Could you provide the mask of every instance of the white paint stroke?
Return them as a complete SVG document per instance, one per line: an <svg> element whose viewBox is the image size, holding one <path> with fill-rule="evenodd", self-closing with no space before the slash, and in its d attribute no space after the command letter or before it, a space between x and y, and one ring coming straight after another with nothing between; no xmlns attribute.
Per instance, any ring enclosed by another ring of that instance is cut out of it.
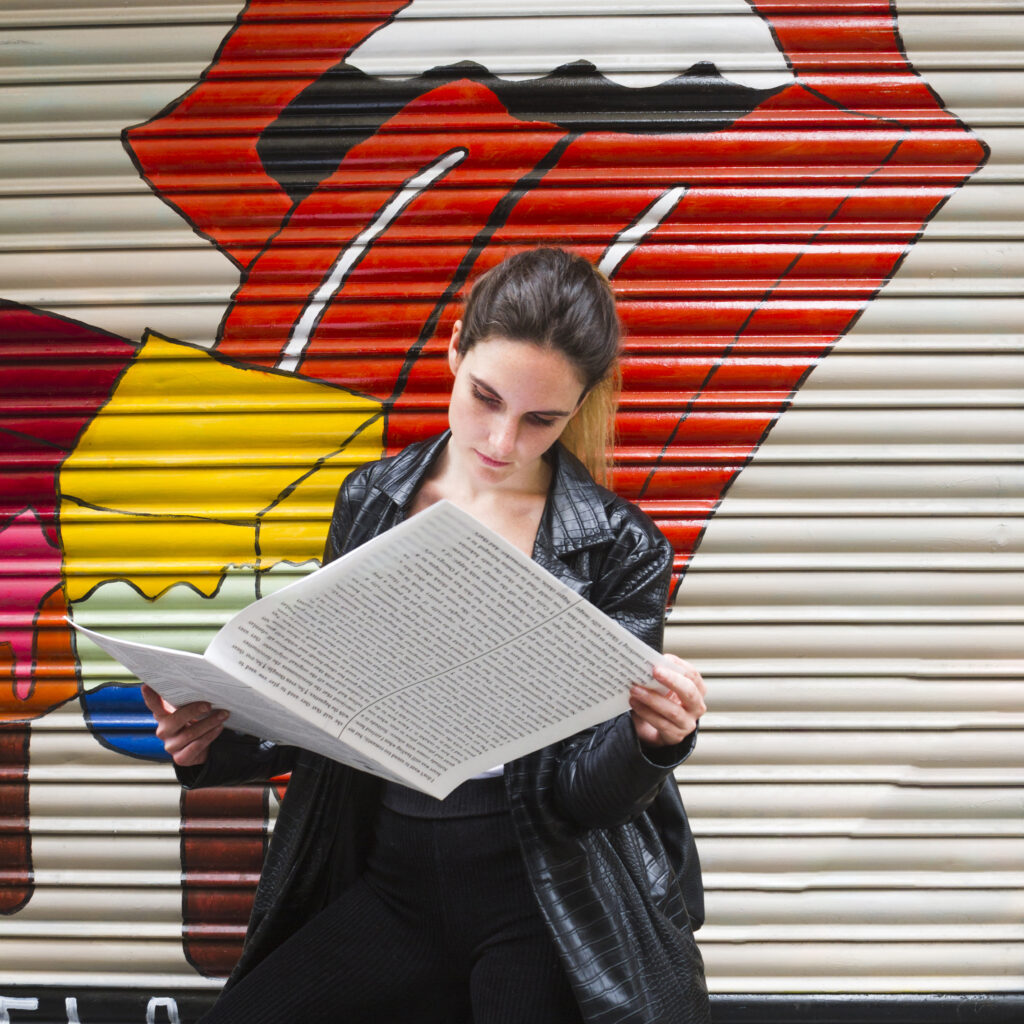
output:
<svg viewBox="0 0 1024 1024"><path fill-rule="evenodd" d="M461 148L449 152L438 158L401 186L370 222L341 252L325 278L306 304L276 365L279 370L296 371L323 311L340 289L370 243L393 223L416 197L468 156L468 150Z"/></svg>
<svg viewBox="0 0 1024 1024"><path fill-rule="evenodd" d="M590 61L609 80L633 89L671 80L699 62L712 62L724 78L738 85L755 88L775 88L790 84L795 77L768 24L743 0L718 0L713 12L696 13L679 4L662 11L628 11L619 0L604 0L588 3L585 11L558 11L556 6L545 5L542 14L524 17L520 10L510 14L508 2L472 3L472 10L454 10L449 0L413 0L382 27L362 41L346 58L348 64L374 76L407 78L466 60L478 62L497 77L510 81L540 77L566 63L582 59Z"/></svg>
<svg viewBox="0 0 1024 1024"><path fill-rule="evenodd" d="M147 1004L146 1017L147 1024L156 1024L156 1013L157 1009L164 1009L166 1012L166 1016L168 1024L180 1024L180 1018L176 1000L171 997L152 997Z"/></svg>
<svg viewBox="0 0 1024 1024"><path fill-rule="evenodd" d="M642 213L638 218L619 233L601 258L599 268L609 279L616 272L621 264L643 239L648 234L662 223L677 205L687 190L687 185L675 187L667 191Z"/></svg>

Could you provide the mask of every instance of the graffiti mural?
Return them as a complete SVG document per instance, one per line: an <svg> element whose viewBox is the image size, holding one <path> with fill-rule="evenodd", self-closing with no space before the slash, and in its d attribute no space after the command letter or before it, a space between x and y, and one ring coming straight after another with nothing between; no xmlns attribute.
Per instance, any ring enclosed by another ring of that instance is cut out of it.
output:
<svg viewBox="0 0 1024 1024"><path fill-rule="evenodd" d="M198 83L156 118L124 129L123 142L148 186L238 267L239 283L210 350L151 333L131 340L10 302L1 308L5 485L0 513L0 554L5 574L0 640L6 821L0 911L16 913L33 894L28 796L29 722L75 699L95 740L129 758L162 760L135 687L95 649L72 641L64 619L197 651L230 613L317 563L334 493L350 468L440 430L445 424L446 344L467 281L520 245L568 244L600 265L613 280L628 335L615 488L654 514L675 546L678 584L716 507L805 379L892 275L931 217L985 160L985 149L908 66L889 5L865 2L850 17L798 16L766 2L737 0L714 15L547 17L542 55L533 18L440 18L428 0L311 3L250 0ZM200 974L223 976L236 958L267 831L267 794L258 788L184 795L181 829L185 953ZM658 54L664 74L630 70L608 56L629 47Z"/></svg>

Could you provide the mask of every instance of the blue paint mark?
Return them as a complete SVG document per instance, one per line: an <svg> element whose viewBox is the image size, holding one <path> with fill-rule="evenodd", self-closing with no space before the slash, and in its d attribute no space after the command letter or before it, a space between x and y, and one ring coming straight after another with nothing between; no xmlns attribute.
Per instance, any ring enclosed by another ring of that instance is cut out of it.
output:
<svg viewBox="0 0 1024 1024"><path fill-rule="evenodd" d="M171 760L161 742L155 735L155 721L145 704L139 687L110 684L82 695L80 699L87 727L102 745L133 758L162 762Z"/></svg>

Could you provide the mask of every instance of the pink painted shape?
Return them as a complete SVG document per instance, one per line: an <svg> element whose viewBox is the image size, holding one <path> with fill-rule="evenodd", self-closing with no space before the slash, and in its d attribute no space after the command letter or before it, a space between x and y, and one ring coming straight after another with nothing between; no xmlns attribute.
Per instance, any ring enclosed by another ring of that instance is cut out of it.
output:
<svg viewBox="0 0 1024 1024"><path fill-rule="evenodd" d="M14 656L14 697L23 701L31 697L33 649L36 616L43 599L61 584L61 553L48 543L43 524L32 508L26 508L11 520L0 532L0 643L10 643Z"/></svg>

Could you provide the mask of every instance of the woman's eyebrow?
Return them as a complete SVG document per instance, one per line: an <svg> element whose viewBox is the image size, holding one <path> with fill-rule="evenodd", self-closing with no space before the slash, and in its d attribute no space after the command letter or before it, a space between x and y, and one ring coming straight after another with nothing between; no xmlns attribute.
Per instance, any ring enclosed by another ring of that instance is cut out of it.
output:
<svg viewBox="0 0 1024 1024"><path fill-rule="evenodd" d="M473 374L469 373L470 379L474 386L499 400L504 401L500 393L484 381ZM551 417L567 417L572 415L573 410L530 410L530 414Z"/></svg>

